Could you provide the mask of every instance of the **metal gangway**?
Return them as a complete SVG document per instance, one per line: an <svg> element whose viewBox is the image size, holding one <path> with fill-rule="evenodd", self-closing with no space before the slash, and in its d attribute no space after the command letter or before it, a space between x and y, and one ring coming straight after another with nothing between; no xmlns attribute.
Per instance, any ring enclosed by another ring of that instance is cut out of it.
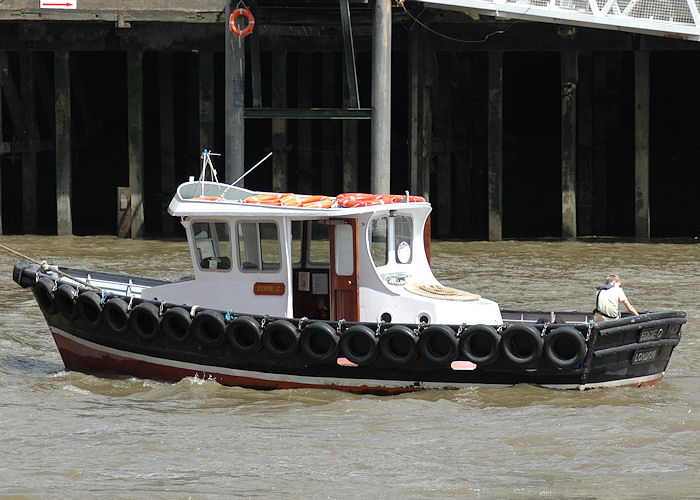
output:
<svg viewBox="0 0 700 500"><path fill-rule="evenodd" d="M431 0L422 2L451 10L457 10L497 17L555 23L632 32L700 41L700 14L698 9L700 0Z"/></svg>

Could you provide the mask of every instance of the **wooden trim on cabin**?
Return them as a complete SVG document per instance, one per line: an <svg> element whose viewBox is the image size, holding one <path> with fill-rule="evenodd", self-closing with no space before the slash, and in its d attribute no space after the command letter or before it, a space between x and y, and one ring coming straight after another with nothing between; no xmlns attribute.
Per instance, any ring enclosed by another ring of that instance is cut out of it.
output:
<svg viewBox="0 0 700 500"><path fill-rule="evenodd" d="M426 220L423 230L424 250L429 265L431 261L431 240L432 236L431 223L431 215L429 214Z"/></svg>
<svg viewBox="0 0 700 500"><path fill-rule="evenodd" d="M331 226L330 237L330 282L331 302L330 306L331 314L331 320L336 321L342 319L349 321L360 321L359 294L359 287L358 283L359 275L359 246L358 223L357 219L343 219L344 224L348 224L352 227L353 237L353 273L348 276L340 276L336 274L335 249L335 234L334 230L335 226Z"/></svg>

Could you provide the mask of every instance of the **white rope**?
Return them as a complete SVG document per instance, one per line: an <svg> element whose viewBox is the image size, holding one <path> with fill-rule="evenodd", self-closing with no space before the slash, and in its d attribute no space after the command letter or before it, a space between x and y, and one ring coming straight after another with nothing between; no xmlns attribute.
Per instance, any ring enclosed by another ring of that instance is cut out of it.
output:
<svg viewBox="0 0 700 500"><path fill-rule="evenodd" d="M235 181L228 186L226 190L222 193L221 197L223 198L227 191L241 180L266 160L274 153L272 151L269 153L262 159L257 163L250 169L242 175Z"/></svg>
<svg viewBox="0 0 700 500"><path fill-rule="evenodd" d="M51 266L45 261L39 261L27 256L20 253L4 245L0 244L0 248L1 248L15 255L39 265L44 272L50 270L68 278L74 281L87 287L92 288L98 291L103 291L100 287L72 276L60 270L56 266Z"/></svg>

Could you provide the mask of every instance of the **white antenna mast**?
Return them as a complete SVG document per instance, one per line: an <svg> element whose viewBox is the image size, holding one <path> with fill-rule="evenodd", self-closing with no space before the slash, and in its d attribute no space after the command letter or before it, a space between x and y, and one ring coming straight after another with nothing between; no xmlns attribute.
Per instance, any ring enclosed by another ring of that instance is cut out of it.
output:
<svg viewBox="0 0 700 500"><path fill-rule="evenodd" d="M221 154L213 153L206 149L204 149L201 156L202 160L202 168L199 180L201 184L201 196L204 196L204 183L206 179L206 175L207 167L209 167L211 173L211 177L214 182L219 183L216 170L214 168L211 160L211 156L221 156Z"/></svg>

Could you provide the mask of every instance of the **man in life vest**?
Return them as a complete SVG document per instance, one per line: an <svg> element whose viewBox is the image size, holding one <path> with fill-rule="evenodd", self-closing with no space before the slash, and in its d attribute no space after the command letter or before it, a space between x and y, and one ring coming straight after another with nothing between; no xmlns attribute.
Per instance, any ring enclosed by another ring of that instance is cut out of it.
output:
<svg viewBox="0 0 700 500"><path fill-rule="evenodd" d="M611 274L607 276L605 285L597 288L598 292L596 299L596 306L594 310L594 320L597 322L614 320L620 318L619 305L621 302L633 316L640 315L630 303L621 287L621 281L619 276L615 274Z"/></svg>

